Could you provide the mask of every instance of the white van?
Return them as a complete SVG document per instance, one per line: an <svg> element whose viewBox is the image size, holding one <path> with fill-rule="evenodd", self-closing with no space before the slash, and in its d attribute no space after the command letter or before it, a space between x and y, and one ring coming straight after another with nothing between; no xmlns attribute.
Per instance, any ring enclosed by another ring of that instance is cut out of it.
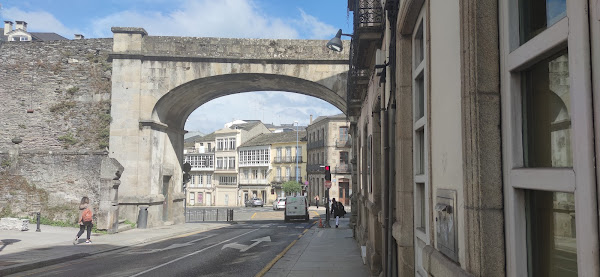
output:
<svg viewBox="0 0 600 277"><path fill-rule="evenodd" d="M291 196L287 196L285 202L284 222L288 222L292 219L301 219L305 221L309 220L308 208L308 204L307 200L305 196L297 196L293 197Z"/></svg>

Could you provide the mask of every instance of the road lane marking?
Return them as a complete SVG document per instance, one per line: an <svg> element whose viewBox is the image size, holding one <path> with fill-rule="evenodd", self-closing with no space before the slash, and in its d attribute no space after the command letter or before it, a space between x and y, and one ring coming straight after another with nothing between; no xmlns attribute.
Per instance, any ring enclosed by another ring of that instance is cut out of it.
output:
<svg viewBox="0 0 600 277"><path fill-rule="evenodd" d="M221 249L222 250L226 248L232 248L240 250L240 252L245 252L251 248L257 245L261 242L271 242L270 236L265 236L265 237L252 240L250 241L255 241L254 243L250 245L246 245L237 243L231 243L224 245L223 246Z"/></svg>
<svg viewBox="0 0 600 277"><path fill-rule="evenodd" d="M232 240L236 239L243 236L256 231L260 229L255 229L253 230L252 230L234 237L220 242L199 250L170 261L151 268L131 276L132 277L136 277L162 267L180 260L199 253Z"/></svg>
<svg viewBox="0 0 600 277"><path fill-rule="evenodd" d="M251 219L255 219L253 218L258 214L255 212L251 217Z"/></svg>

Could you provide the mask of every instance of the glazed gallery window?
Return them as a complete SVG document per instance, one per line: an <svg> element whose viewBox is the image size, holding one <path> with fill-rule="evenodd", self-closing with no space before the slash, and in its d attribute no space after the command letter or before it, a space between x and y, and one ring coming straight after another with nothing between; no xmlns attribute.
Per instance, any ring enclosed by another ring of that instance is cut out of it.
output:
<svg viewBox="0 0 600 277"><path fill-rule="evenodd" d="M526 167L573 167L573 158L571 140L571 117L569 111L570 102L568 53L562 53L537 64L522 73L522 78L523 132L524 163Z"/></svg>

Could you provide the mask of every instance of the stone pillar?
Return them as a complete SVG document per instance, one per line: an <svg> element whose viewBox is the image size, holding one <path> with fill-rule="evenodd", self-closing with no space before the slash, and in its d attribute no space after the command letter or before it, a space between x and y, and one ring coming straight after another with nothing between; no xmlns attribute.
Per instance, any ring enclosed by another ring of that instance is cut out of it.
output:
<svg viewBox="0 0 600 277"><path fill-rule="evenodd" d="M106 230L110 233L116 233L118 229L119 215L119 211L118 190L120 183L120 178L124 168L116 159L105 157L101 163L99 195L99 208L97 212L97 220L96 225L98 229Z"/></svg>

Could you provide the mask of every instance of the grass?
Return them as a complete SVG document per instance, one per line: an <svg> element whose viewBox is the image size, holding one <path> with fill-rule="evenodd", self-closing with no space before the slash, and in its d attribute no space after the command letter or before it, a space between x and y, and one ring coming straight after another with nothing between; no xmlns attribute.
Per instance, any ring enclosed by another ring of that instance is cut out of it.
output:
<svg viewBox="0 0 600 277"><path fill-rule="evenodd" d="M62 221L52 220L46 217L42 216L40 218L40 224L45 225L62 227L66 227L79 228L80 225L78 223L74 223L65 221ZM107 234L107 231L103 230L98 230L95 224L92 228L92 232L95 233L103 234ZM30 224L37 225L37 221L35 217L30 217L29 220Z"/></svg>

